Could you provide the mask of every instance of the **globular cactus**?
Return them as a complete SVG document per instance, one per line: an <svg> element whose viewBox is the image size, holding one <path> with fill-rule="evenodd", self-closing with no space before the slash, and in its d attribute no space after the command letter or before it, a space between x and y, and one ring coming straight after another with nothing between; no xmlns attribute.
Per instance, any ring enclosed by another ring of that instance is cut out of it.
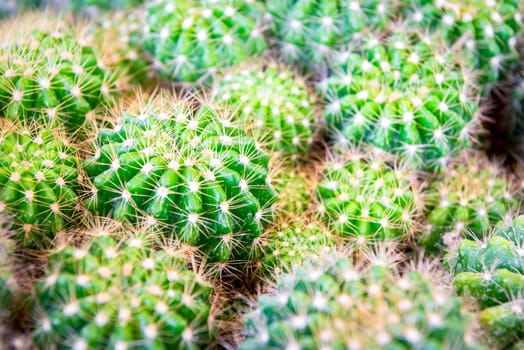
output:
<svg viewBox="0 0 524 350"><path fill-rule="evenodd" d="M513 186L498 164L490 162L481 152L473 151L468 151L462 153L443 173L440 177L431 180L428 187L424 190L425 210L429 225L426 233L420 236L419 243L430 249L440 245L447 249L453 249L460 238L469 235L481 237L489 233L491 225L503 219L508 215L518 210L518 202L514 193Z"/></svg>
<svg viewBox="0 0 524 350"><path fill-rule="evenodd" d="M272 293L259 297L256 310L245 315L246 337L240 349L436 349L474 349L468 329L471 319L461 312L461 301L431 280L434 276L414 269L407 272L402 276L398 276L393 267L385 265L385 261L377 259L364 268L355 266L350 259L332 254L321 263L306 265L289 274L283 275Z"/></svg>
<svg viewBox="0 0 524 350"><path fill-rule="evenodd" d="M270 150L293 160L303 158L313 140L316 125L315 104L314 96L308 90L307 84L290 70L273 63L246 65L235 68L218 81L214 94L216 101L229 107L244 124L246 129Z"/></svg>
<svg viewBox="0 0 524 350"><path fill-rule="evenodd" d="M317 181L315 173L302 167L294 167L288 168L284 167L282 170L278 171L272 182L279 197L279 200L276 205L278 211L280 216L293 218L297 216L302 216L310 209L314 196L315 188Z"/></svg>
<svg viewBox="0 0 524 350"><path fill-rule="evenodd" d="M451 49L440 45L436 39L411 32L401 30L382 40L369 35L356 47L336 53L328 79L319 85L326 99L325 117L336 142L341 145L367 143L400 157L406 167L425 170L438 171L461 149L468 147L473 129L472 125L476 119L478 108L475 98L471 96L473 87L468 75L455 60Z"/></svg>
<svg viewBox="0 0 524 350"><path fill-rule="evenodd" d="M487 329L495 342L502 346L506 346L524 337L524 216L518 216L510 223L499 223L492 234L483 241L465 239L460 241L457 252L457 256L451 259L451 266L455 274L454 282L459 294L467 295L477 301L482 309L480 313L480 321Z"/></svg>
<svg viewBox="0 0 524 350"><path fill-rule="evenodd" d="M317 204L316 212L328 223L328 227L338 236L352 240L355 244L365 246L370 243L378 241L404 241L410 238L416 227L416 220L421 210L421 202L418 197L418 191L414 185L413 176L410 172L399 168L392 167L387 163L387 159L379 155L368 157L353 151L336 156L325 164L320 181L317 186Z"/></svg>
<svg viewBox="0 0 524 350"><path fill-rule="evenodd" d="M152 349L199 349L211 344L214 334L211 309L211 286L199 272L187 268L180 252L166 246L156 251L152 234L144 230L134 230L109 224L89 229L82 234L90 236L88 241L79 247L67 244L50 252L46 276L38 281L35 288L35 319L34 343L43 348L100 349L104 348L125 349L137 347Z"/></svg>
<svg viewBox="0 0 524 350"><path fill-rule="evenodd" d="M217 69L237 65L249 57L262 54L266 48L261 20L263 12L262 4L252 0L220 0L216 1L196 0L177 1L173 0L156 0L147 6L147 29L145 47L154 57L158 68L165 77L184 83L204 82L210 80Z"/></svg>
<svg viewBox="0 0 524 350"><path fill-rule="evenodd" d="M392 18L392 12L393 2L388 0L339 0L335 1L321 0L268 0L267 5L267 10L271 20L271 28L270 33L274 37L280 52L284 60L314 69L321 63L326 62L333 50L341 45L358 38L369 29L376 30L385 29Z"/></svg>
<svg viewBox="0 0 524 350"><path fill-rule="evenodd" d="M86 34L87 27L71 24L70 21L54 19L47 14L30 14L4 25L8 28L0 46L0 112L10 120L21 120L27 123L37 120L43 120L50 126L66 127L70 133L77 135L85 132L86 120L92 123L95 119L95 111L99 106L111 104L118 89L118 81L125 80L120 72L108 69L99 59L97 49L89 44L92 38Z"/></svg>
<svg viewBox="0 0 524 350"><path fill-rule="evenodd" d="M101 129L93 145L93 155L85 163L85 169L92 181L91 192L84 205L96 215L109 216L120 221L136 221L141 217L146 217L148 221L166 225L167 234L171 231L182 243L200 248L209 262L228 262L232 260L247 260L252 241L261 234L266 223L272 220L272 209L276 196L269 181L271 169L269 156L260 150L259 145L240 128L210 106L204 105L197 109L190 107L189 102L162 95L124 111L113 129Z"/></svg>
<svg viewBox="0 0 524 350"><path fill-rule="evenodd" d="M80 188L79 159L75 148L58 131L54 132L47 128L25 129L18 129L14 127L6 127L0 134L0 197L0 215L6 214L12 217L15 236L19 244L24 247L37 248L48 246L56 233L64 229L74 216L75 208L79 200L78 195Z"/></svg>

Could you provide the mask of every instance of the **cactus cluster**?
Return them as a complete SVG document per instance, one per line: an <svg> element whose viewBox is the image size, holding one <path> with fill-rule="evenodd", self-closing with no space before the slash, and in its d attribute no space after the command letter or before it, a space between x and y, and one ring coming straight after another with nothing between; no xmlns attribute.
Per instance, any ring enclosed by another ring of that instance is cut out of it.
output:
<svg viewBox="0 0 524 350"><path fill-rule="evenodd" d="M524 216L518 216L509 223L502 222L498 224L493 233L484 240L473 240L465 239L461 241L458 246L457 256L451 260L454 273L454 283L459 294L465 294L477 301L481 308L480 321L493 336L494 340L502 347L515 343L524 336Z"/></svg>

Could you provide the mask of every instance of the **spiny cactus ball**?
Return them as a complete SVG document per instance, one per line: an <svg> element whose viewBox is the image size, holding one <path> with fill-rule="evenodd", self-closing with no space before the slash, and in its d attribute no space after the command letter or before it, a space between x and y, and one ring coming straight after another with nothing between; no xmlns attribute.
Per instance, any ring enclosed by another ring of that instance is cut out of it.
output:
<svg viewBox="0 0 524 350"><path fill-rule="evenodd" d="M93 123L95 110L100 106L112 103L119 79L124 79L120 72L107 69L98 58L97 49L90 45L91 39L86 33L87 29L81 26L73 25L65 20L59 20L41 15L32 14L25 16L13 23L14 33L5 36L0 46L0 110L7 118L27 122L35 120L43 120L51 126L65 127L73 134L81 133L87 120Z"/></svg>
<svg viewBox="0 0 524 350"><path fill-rule="evenodd" d="M12 217L17 240L21 246L33 248L48 245L53 238L55 233L62 230L72 218L75 207L79 201L78 196L80 186L78 168L80 162L75 150L65 138L47 128L39 128L35 130L7 128L0 133L0 195L0 215L6 214Z"/></svg>
<svg viewBox="0 0 524 350"><path fill-rule="evenodd" d="M157 66L162 74L169 78L180 82L189 83L200 81L209 81L217 69L233 66L240 63L249 57L260 54L266 49L266 45L261 26L262 5L254 0L186 0L182 1L170 0L157 0L150 3L147 9L147 29L145 47L155 57Z"/></svg>
<svg viewBox="0 0 524 350"><path fill-rule="evenodd" d="M503 347L515 343L524 336L524 216L519 216L509 223L500 222L493 234L483 241L463 240L459 242L457 256L452 262L455 275L454 282L459 294L465 294L476 300L482 309L480 316L481 323L486 327L496 343Z"/></svg>
<svg viewBox="0 0 524 350"><path fill-rule="evenodd" d="M271 19L271 33L275 38L282 57L287 61L300 64L307 67L312 68L328 59L332 51L339 46L357 38L370 28L377 30L385 29L391 17L392 3L388 0L341 0L333 1L311 0L268 0L267 9Z"/></svg>
<svg viewBox="0 0 524 350"><path fill-rule="evenodd" d="M345 154L339 155L325 164L321 179L317 186L318 214L324 219L335 234L341 237L350 239L358 245L366 245L375 241L405 240L414 232L416 219L421 209L417 191L413 185L412 175L407 171L390 167L384 157L376 156L369 158L360 153L350 152Z"/></svg>
<svg viewBox="0 0 524 350"><path fill-rule="evenodd" d="M282 276L273 293L259 297L256 310L245 316L246 337L240 349L448 349L462 349L475 348L466 343L470 341L468 332L469 318L462 314L460 299L452 296L432 281L432 277L413 269L400 278L382 261L373 262L365 269L356 268L348 258L332 256L321 264L301 267L290 274Z"/></svg>
<svg viewBox="0 0 524 350"><path fill-rule="evenodd" d="M210 344L212 336L210 306L211 287L200 274L186 268L185 263L178 252L168 249L155 250L146 232L116 231L101 227L85 233L93 236L81 247L66 245L50 252L46 276L36 284L36 298L37 318L33 341L43 348L69 348L80 350L108 348L115 349L128 349L138 346L145 349L198 349ZM125 238L119 238L117 234L123 234Z"/></svg>
<svg viewBox="0 0 524 350"><path fill-rule="evenodd" d="M499 165L489 162L484 154L473 151L468 151L462 153L443 173L441 177L431 180L424 192L425 204L425 209L429 224L428 231L420 237L420 243L431 249L438 245L442 245L448 249L453 249L460 238L469 235L479 237L488 234L492 225L518 209L518 203L508 180Z"/></svg>
<svg viewBox="0 0 524 350"><path fill-rule="evenodd" d="M404 31L395 33L388 38L381 40L372 36L366 37L356 51L352 48L337 53L327 80L319 85L326 99L325 116L336 142L342 145L366 143L399 156L408 168L438 171L461 149L468 147L470 143L471 123L475 118L478 108L475 99L470 96L472 86L468 76L455 61L451 50L445 47L441 49L436 39Z"/></svg>
<svg viewBox="0 0 524 350"><path fill-rule="evenodd" d="M85 169L92 181L91 196L85 200L85 206L97 215L110 216L116 220L134 222L145 216L148 221L166 225L166 231L175 235L182 243L201 248L209 261L226 262L233 260L246 260L252 240L261 234L266 223L272 220L272 207L277 197L267 179L270 174L269 158L254 141L228 119L209 106L191 108L188 102L161 95L144 104L139 102L137 106L132 106L123 112L114 128L100 130L93 146L94 155L85 162Z"/></svg>
<svg viewBox="0 0 524 350"><path fill-rule="evenodd" d="M266 65L242 66L233 70L225 75L218 83L214 93L215 98L218 102L229 106L255 138L260 141L271 151L280 153L293 160L297 160L305 155L313 139L316 123L314 104L314 98L308 90L306 83L295 75L291 70L279 67L275 64L270 63Z"/></svg>

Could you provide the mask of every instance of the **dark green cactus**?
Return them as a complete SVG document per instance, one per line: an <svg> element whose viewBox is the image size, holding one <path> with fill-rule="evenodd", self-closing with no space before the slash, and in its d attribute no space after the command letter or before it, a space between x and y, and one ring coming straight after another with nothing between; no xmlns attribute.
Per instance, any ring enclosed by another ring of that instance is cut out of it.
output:
<svg viewBox="0 0 524 350"><path fill-rule="evenodd" d="M155 58L157 67L165 77L181 82L190 83L201 81L208 81L218 69L237 65L249 57L261 54L266 48L261 25L263 10L262 4L253 0L221 0L215 1L193 0L163 0L150 3L147 9L147 30L145 47Z"/></svg>
<svg viewBox="0 0 524 350"><path fill-rule="evenodd" d="M133 222L144 216L150 221L171 225L165 229L172 232L182 243L200 247L210 261L247 260L252 240L261 235L265 225L272 218L272 207L276 197L268 180L270 173L269 158L250 137L246 136L243 130L209 106L203 106L194 111L186 102L160 95L147 103L125 111L113 129L100 131L93 145L94 155L85 162L85 169L92 181L91 196L85 200L85 206L97 215L110 216L120 221Z"/></svg>

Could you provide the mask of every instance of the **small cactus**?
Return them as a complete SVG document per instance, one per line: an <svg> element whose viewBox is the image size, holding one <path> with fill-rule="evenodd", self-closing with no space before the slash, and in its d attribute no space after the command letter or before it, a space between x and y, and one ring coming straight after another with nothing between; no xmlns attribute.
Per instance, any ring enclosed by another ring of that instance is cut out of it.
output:
<svg viewBox="0 0 524 350"><path fill-rule="evenodd" d="M11 126L0 132L0 195L0 215L6 214L12 217L15 235L19 244L24 247L37 248L48 245L53 238L54 234L64 229L73 216L75 207L79 201L78 195L80 187L78 167L80 162L75 148L68 143L67 139L47 128L27 129L16 129Z"/></svg>
<svg viewBox="0 0 524 350"><path fill-rule="evenodd" d="M476 300L482 309L480 316L480 321L488 330L493 337L493 341L506 346L524 336L524 216L518 216L509 224L503 222L499 223L492 234L485 241L461 240L458 246L457 256L450 261L455 274L454 282L459 294L465 294Z"/></svg>
<svg viewBox="0 0 524 350"><path fill-rule="evenodd" d="M150 233L140 230L136 231L104 225L89 229L83 234L89 236L88 242L79 247L67 244L50 252L46 276L37 282L35 289L37 317L33 342L43 348L100 349L104 348L125 349L137 346L150 349L199 349L211 343L213 333L210 308L211 285L198 272L188 269L180 253L168 248L155 250Z"/></svg>
<svg viewBox="0 0 524 350"><path fill-rule="evenodd" d="M518 204L510 183L505 175L498 165L487 160L486 156L476 151L468 151L462 153L443 173L441 177L431 180L428 187L424 192L425 202L425 209L429 226L426 234L420 236L420 243L431 249L438 245L442 245L452 250L460 238L470 234L479 237L488 234L492 225L518 209Z"/></svg>
<svg viewBox="0 0 524 350"><path fill-rule="evenodd" d="M314 97L308 90L306 83L295 75L291 70L269 63L236 68L219 80L214 93L215 98L218 102L229 106L257 140L261 141L271 151L280 153L294 160L304 157L313 139L314 130L316 123L314 103Z"/></svg>
<svg viewBox="0 0 524 350"><path fill-rule="evenodd" d="M282 275L273 293L259 297L256 309L245 316L246 336L240 349L423 349L462 349L475 348L467 343L471 341L467 332L470 321L468 316L462 314L460 299L452 296L443 288L433 283L432 276L417 270L408 271L402 277L397 275L393 269L378 259L365 268L357 267L347 258L331 254L319 264L306 265L289 274Z"/></svg>
<svg viewBox="0 0 524 350"><path fill-rule="evenodd" d="M234 66L242 62L248 57L261 54L266 48L261 25L262 4L252 0L243 1L239 0L221 0L215 1L193 0L180 1L170 0L157 0L148 5L147 12L147 29L145 47L154 56L157 66L162 74L168 78L184 83L204 82L210 80L217 69Z"/></svg>
<svg viewBox="0 0 524 350"><path fill-rule="evenodd" d="M472 86L467 75L456 62L450 49L443 47L439 48L439 43L432 38L404 31L400 31L383 40L368 35L356 49L342 50L336 54L328 79L319 86L326 99L325 117L336 142L341 145L366 143L399 156L403 161L404 166L416 169L437 171L443 168L448 160L462 149L470 146L470 136L478 107L476 101L470 95Z"/></svg>
<svg viewBox="0 0 524 350"><path fill-rule="evenodd" d="M353 151L339 156L325 164L321 179L317 186L318 213L328 224L335 234L341 237L350 239L358 245L366 245L375 241L404 240L408 239L415 229L415 224L421 208L417 190L413 185L412 177L409 171L390 167L384 157L374 155L371 159Z"/></svg>
<svg viewBox="0 0 524 350"><path fill-rule="evenodd" d="M149 222L171 225L165 229L173 232L182 243L201 248L209 261L226 262L233 260L247 260L252 240L260 236L266 223L272 219L272 207L276 198L268 179L271 170L269 158L249 136L210 106L202 106L196 110L183 101L160 95L145 103L141 103L124 111L113 129L101 129L93 145L94 154L85 163L85 169L92 181L91 194L84 205L96 215L110 216L116 220L134 222L145 216Z"/></svg>

